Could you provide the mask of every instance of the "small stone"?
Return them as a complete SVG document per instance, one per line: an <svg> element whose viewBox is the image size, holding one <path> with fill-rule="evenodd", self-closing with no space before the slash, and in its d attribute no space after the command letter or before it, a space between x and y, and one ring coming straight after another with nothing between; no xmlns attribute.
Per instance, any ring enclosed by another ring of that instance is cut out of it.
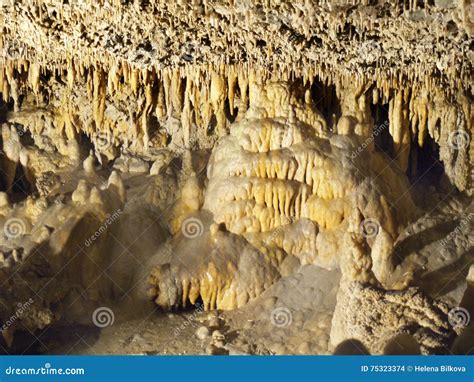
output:
<svg viewBox="0 0 474 382"><path fill-rule="evenodd" d="M225 340L225 336L218 330L214 330L212 334L212 338L216 340Z"/></svg>
<svg viewBox="0 0 474 382"><path fill-rule="evenodd" d="M220 325L220 321L218 317L212 317L208 319L208 326L211 328L218 328Z"/></svg>
<svg viewBox="0 0 474 382"><path fill-rule="evenodd" d="M132 343L140 343L144 341L144 338L139 334L134 334L131 340Z"/></svg>
<svg viewBox="0 0 474 382"><path fill-rule="evenodd" d="M270 346L270 350L276 355L282 355L287 354L286 349L286 347L281 343L275 343Z"/></svg>
<svg viewBox="0 0 474 382"><path fill-rule="evenodd" d="M206 353L210 355L225 355L229 354L228 350L225 350L227 349L217 347L211 344L206 349Z"/></svg>
<svg viewBox="0 0 474 382"><path fill-rule="evenodd" d="M210 335L209 329L205 326L202 326L197 329L195 334L200 340L204 340L208 338Z"/></svg>
<svg viewBox="0 0 474 382"><path fill-rule="evenodd" d="M247 355L249 354L248 351L241 348L230 344L226 346L226 348L229 352L229 355Z"/></svg>
<svg viewBox="0 0 474 382"><path fill-rule="evenodd" d="M211 344L219 348L223 348L226 344L225 337L219 330L215 330L212 334L212 337Z"/></svg>
<svg viewBox="0 0 474 382"><path fill-rule="evenodd" d="M214 338L211 342L211 344L217 347L218 348L225 348L226 344L226 342L222 340L214 340Z"/></svg>
<svg viewBox="0 0 474 382"><path fill-rule="evenodd" d="M115 160L113 168L123 173L131 172L134 173L149 173L150 167L147 162L140 158L129 156L123 155Z"/></svg>

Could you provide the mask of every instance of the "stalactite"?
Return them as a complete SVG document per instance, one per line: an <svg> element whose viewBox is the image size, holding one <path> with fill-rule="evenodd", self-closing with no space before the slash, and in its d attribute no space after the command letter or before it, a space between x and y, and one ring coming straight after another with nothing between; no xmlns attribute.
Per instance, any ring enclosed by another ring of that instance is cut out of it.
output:
<svg viewBox="0 0 474 382"><path fill-rule="evenodd" d="M398 91L394 97L390 102L389 107L389 131L393 138L396 160L402 170L405 171L408 169L408 160L410 152L411 135L410 132L408 114L407 105L405 100L403 91Z"/></svg>

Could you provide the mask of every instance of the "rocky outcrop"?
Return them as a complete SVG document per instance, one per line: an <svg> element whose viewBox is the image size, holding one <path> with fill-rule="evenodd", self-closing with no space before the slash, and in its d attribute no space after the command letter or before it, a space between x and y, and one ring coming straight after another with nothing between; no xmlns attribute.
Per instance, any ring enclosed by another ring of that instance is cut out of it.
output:
<svg viewBox="0 0 474 382"><path fill-rule="evenodd" d="M449 348L454 338L455 333L448 319L449 307L443 303L431 300L414 288L401 292L387 291L355 282L341 284L337 298L337 303L333 318L331 330L331 344L335 346L347 339L359 340L373 354L383 354L385 347L391 339L402 333L411 334L418 343L423 354L449 354Z"/></svg>

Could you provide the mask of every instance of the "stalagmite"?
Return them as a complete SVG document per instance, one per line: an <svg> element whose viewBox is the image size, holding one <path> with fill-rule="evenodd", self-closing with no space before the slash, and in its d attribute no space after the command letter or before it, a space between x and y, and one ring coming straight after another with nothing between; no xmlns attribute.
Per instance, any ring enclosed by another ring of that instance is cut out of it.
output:
<svg viewBox="0 0 474 382"><path fill-rule="evenodd" d="M126 200L126 191L121 176L116 171L112 171L112 172L108 180L107 187L107 188L112 190L119 198L123 204Z"/></svg>
<svg viewBox="0 0 474 382"><path fill-rule="evenodd" d="M84 160L83 165L84 171L89 174L94 174L95 172L95 158L93 154L93 152L90 152L88 157Z"/></svg>

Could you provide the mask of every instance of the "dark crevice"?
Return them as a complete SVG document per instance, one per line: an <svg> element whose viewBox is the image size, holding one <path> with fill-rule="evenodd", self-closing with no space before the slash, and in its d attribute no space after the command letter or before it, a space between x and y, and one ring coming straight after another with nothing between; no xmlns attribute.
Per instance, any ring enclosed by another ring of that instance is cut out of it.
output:
<svg viewBox="0 0 474 382"><path fill-rule="evenodd" d="M329 127L331 127L335 116L336 120L342 115L339 100L337 96L336 89L335 85L328 85L324 83L317 78L315 78L312 85L310 89L311 93L312 100L314 105L323 115Z"/></svg>
<svg viewBox="0 0 474 382"><path fill-rule="evenodd" d="M409 176L413 182L422 182L427 184L436 186L440 181L444 173L444 167L441 161L439 152L440 150L439 145L435 142L433 138L426 134L422 148L415 143L411 151L412 172Z"/></svg>
<svg viewBox="0 0 474 382"><path fill-rule="evenodd" d="M374 138L375 150L386 154L391 158L393 158L394 149L393 148L393 139L389 131L388 105L376 104L371 106L371 110L374 121Z"/></svg>

